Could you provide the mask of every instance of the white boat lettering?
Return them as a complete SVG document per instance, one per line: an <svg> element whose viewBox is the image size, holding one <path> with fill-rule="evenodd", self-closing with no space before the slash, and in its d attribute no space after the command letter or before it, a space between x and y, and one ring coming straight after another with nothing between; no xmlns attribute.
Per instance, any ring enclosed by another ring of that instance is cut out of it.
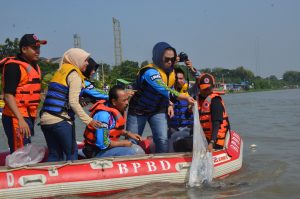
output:
<svg viewBox="0 0 300 199"><path fill-rule="evenodd" d="M239 150L239 143L238 145L239 141L238 143L233 137L233 139L229 147L236 151L238 154Z"/></svg>
<svg viewBox="0 0 300 199"><path fill-rule="evenodd" d="M231 141L228 148L229 148L233 150L237 153L239 153L240 149L240 145L241 139L239 135L237 133L233 132L232 131L231 137L232 135Z"/></svg>
<svg viewBox="0 0 300 199"><path fill-rule="evenodd" d="M233 141L232 140L231 145L232 145L237 148L239 148L239 144L237 142Z"/></svg>
<svg viewBox="0 0 300 199"><path fill-rule="evenodd" d="M133 162L135 163L132 163L134 169L134 173L137 173L138 172L138 168L142 167L141 166L141 164L137 162Z"/></svg>
<svg viewBox="0 0 300 199"><path fill-rule="evenodd" d="M6 174L7 176L7 183L8 187L12 187L14 184L14 177L12 173L8 173Z"/></svg>
<svg viewBox="0 0 300 199"><path fill-rule="evenodd" d="M232 140L238 143L240 142L240 138L234 137L233 136Z"/></svg>
<svg viewBox="0 0 300 199"><path fill-rule="evenodd" d="M124 163L119 163L118 165L120 173L121 174L127 174L128 173L128 169L126 164Z"/></svg>
<svg viewBox="0 0 300 199"><path fill-rule="evenodd" d="M238 153L239 152L239 148L238 147L233 145L232 143L230 147Z"/></svg>
<svg viewBox="0 0 300 199"><path fill-rule="evenodd" d="M229 159L229 157L225 154L220 154L222 155L218 155L213 157L213 161L214 163L218 163L223 162Z"/></svg>
<svg viewBox="0 0 300 199"><path fill-rule="evenodd" d="M165 160L161 160L160 163L163 171L164 170L168 170L172 167L171 166L169 162Z"/></svg>
<svg viewBox="0 0 300 199"><path fill-rule="evenodd" d="M145 171L145 168L147 172L164 171L170 170L171 168L171 164L169 161L165 160L160 160L158 161L152 161L140 162L122 163L117 163L117 164L119 171L120 174L139 173L142 171ZM144 169L141 169L142 168Z"/></svg>
<svg viewBox="0 0 300 199"><path fill-rule="evenodd" d="M237 133L233 132L232 134L233 138L237 138L240 142L240 137Z"/></svg>
<svg viewBox="0 0 300 199"><path fill-rule="evenodd" d="M148 168L148 172L156 171L157 169L156 165L155 167L155 162L151 161L147 162L146 163Z"/></svg>

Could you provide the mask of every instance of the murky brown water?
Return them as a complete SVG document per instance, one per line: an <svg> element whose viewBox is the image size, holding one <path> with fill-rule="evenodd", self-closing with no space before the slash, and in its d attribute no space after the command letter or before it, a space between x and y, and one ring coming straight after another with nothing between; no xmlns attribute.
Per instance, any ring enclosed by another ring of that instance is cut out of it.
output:
<svg viewBox="0 0 300 199"><path fill-rule="evenodd" d="M224 179L215 181L211 186L204 187L200 189L186 189L184 184L175 184L157 183L144 186L108 197L113 199L118 198L220 198L289 198L300 198L300 159L298 147L300 143L300 89L289 90L249 93L226 95L224 97L230 117L231 124L233 129L240 133L244 140L244 154L243 167L239 172ZM1 125L0 140L0 151L7 149L6 139ZM38 126L36 129L36 135L32 142L40 143L44 142L44 138ZM84 126L78 122L77 127L77 136L78 140L82 140L82 136L79 132L83 132ZM255 152L249 148L252 143L257 145ZM72 198L81 198L72 196L57 197L61 199Z"/></svg>

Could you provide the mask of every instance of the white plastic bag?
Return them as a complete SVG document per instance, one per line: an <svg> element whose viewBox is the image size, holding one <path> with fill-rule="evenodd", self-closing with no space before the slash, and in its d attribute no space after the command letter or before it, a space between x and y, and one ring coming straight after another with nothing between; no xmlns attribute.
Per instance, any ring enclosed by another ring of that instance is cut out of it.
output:
<svg viewBox="0 0 300 199"><path fill-rule="evenodd" d="M19 167L27 165L34 164L41 162L43 160L45 153L45 148L42 146L40 146L29 144L17 150L13 153L7 156L5 165L11 167L16 168L14 167Z"/></svg>
<svg viewBox="0 0 300 199"><path fill-rule="evenodd" d="M200 126L198 107L197 101L194 105L193 109L194 119L193 140L193 154L192 163L190 168L190 172L188 186L191 187L201 186L204 183L209 183L212 181L213 177L213 169L214 171L212 155L210 152L207 152L207 148L208 144L201 125Z"/></svg>
<svg viewBox="0 0 300 199"><path fill-rule="evenodd" d="M132 144L131 148L133 149L136 155L141 155L145 154L145 152L142 148L142 147L136 144Z"/></svg>

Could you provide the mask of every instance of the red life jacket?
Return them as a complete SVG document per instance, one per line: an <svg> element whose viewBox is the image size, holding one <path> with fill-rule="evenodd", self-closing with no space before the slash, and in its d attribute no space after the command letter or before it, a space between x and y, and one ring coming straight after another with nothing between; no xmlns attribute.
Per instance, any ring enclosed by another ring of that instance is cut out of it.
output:
<svg viewBox="0 0 300 199"><path fill-rule="evenodd" d="M225 105L222 99L219 94L215 93L212 93L203 100L198 100L199 108L199 112L200 122L202 126L204 132L207 139L211 140L212 138L212 129L211 110L211 103L212 99L216 97L220 97L222 105L224 109L223 116L223 120L218 131L217 139L216 144L223 146L224 146L225 142L226 132L227 132L229 128L229 124L228 115L225 108Z"/></svg>
<svg viewBox="0 0 300 199"><path fill-rule="evenodd" d="M37 117L37 112L38 106L40 102L41 82L41 72L38 64L36 69L29 64L25 62L18 60L13 57L8 57L0 61L1 64L3 64L2 79L2 86L4 91L5 86L4 77L5 68L7 67L7 64L14 63L19 64L21 74L20 81L17 87L15 97L18 108L21 114L25 117ZM13 113L7 105L5 105L3 111L3 115L15 117Z"/></svg>
<svg viewBox="0 0 300 199"><path fill-rule="evenodd" d="M91 106L90 113L91 111L90 117L92 117L99 111L106 111L112 114L116 122L116 124L114 128L109 131L109 136L110 140L116 141L120 139L118 138L123 134L126 120L125 118L117 109L109 107L104 104L104 102L106 101L102 100L94 104L92 108ZM85 130L84 135L85 141L84 139L85 144L95 145L96 140L95 133L95 129L92 127L88 125Z"/></svg>

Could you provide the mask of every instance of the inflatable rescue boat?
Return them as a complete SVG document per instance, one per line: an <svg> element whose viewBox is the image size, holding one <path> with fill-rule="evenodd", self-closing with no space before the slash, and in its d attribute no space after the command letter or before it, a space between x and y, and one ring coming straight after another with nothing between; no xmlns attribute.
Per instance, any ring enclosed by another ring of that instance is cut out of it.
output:
<svg viewBox="0 0 300 199"><path fill-rule="evenodd" d="M154 154L131 156L104 158L85 159L69 162L42 163L16 168L10 168L3 166L5 162L5 156L9 153L0 153L0 198L11 199L38 198L66 195L105 195L123 191L150 183L160 182L183 183L187 182L189 174L189 169L192 159L192 153L176 153ZM213 152L214 172L214 178L225 176L237 171L242 167L243 151L243 142L239 134L231 131L229 138L227 139L225 149Z"/></svg>

